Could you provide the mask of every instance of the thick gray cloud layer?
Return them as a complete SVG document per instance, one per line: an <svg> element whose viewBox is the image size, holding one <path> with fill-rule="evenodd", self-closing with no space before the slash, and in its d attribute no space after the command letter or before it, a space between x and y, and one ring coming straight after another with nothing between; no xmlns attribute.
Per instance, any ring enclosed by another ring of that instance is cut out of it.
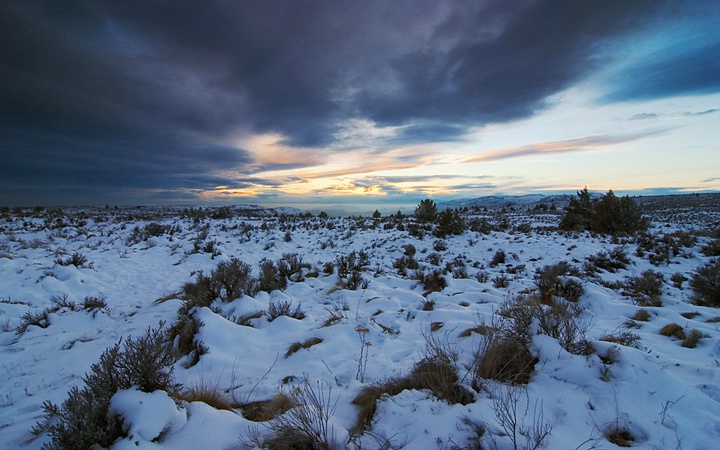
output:
<svg viewBox="0 0 720 450"><path fill-rule="evenodd" d="M187 193L216 186L243 187L242 177L212 175L221 170L252 173L252 155L227 144L227 137L239 131L281 133L291 146L332 147L338 127L348 119L369 119L380 126L405 125L395 144L455 140L470 127L527 117L542 110L548 97L578 82L617 56L626 41L680 19L720 18L718 2L693 2L692 8L673 2L615 0L602 2L509 0L501 1L258 1L123 1L119 2L11 0L0 2L0 184L5 204L57 192L73 202L105 195L114 190L155 190L163 195L180 189ZM606 102L720 91L719 33L699 27L697 42L668 54L650 55L623 70L608 87Z"/></svg>

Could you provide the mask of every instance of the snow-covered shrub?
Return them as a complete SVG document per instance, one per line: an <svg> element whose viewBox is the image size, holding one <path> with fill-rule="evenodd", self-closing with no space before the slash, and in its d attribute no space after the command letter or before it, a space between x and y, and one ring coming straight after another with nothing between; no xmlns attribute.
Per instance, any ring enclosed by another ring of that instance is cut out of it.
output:
<svg viewBox="0 0 720 450"><path fill-rule="evenodd" d="M704 265L697 268L690 279L690 285L694 292L692 300L695 304L703 306L720 307L720 258L717 258Z"/></svg>
<svg viewBox="0 0 720 450"><path fill-rule="evenodd" d="M59 406L48 401L44 403L46 418L51 424L46 428L52 439L50 443L43 446L44 450L71 450L93 448L97 445L108 448L119 438L124 436L121 419L108 415L111 399L116 392L134 387L143 392L150 392L161 390L172 393L177 392L178 386L173 380L171 367L177 360L176 354L168 343L161 328L147 330L141 337L120 342L105 350L99 361L91 366L91 370L83 379L85 387L74 387L69 391L67 399ZM35 429L43 429L41 423Z"/></svg>

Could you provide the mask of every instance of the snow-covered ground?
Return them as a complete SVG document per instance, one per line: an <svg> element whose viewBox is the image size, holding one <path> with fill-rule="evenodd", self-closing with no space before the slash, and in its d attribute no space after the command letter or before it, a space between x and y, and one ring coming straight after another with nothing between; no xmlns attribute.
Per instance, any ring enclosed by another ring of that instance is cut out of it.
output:
<svg viewBox="0 0 720 450"><path fill-rule="evenodd" d="M193 366L186 357L173 366L174 379L185 387L212 386L237 408L232 411L215 409L201 402L182 402L161 391L145 393L132 389L116 393L109 411L124 418L127 437L112 445L117 449L237 449L267 431L268 423L246 420L240 406L309 386L325 399L328 429L337 448L451 449L456 448L526 448L526 436L509 437L497 412L504 398L517 408L517 428L537 427L550 431L541 447L553 449L615 448L604 434L615 427L629 432L637 449L717 449L720 424L720 310L692 305L689 283L676 288L670 277L679 273L690 279L695 269L711 260L699 251L711 239L702 232L718 225L718 216L705 211L693 211L694 223L675 224L657 219L650 234L658 238L680 230L700 237L655 266L648 250L639 252L636 240L554 232L559 216L517 213L485 217L489 224L508 226L504 231L472 231L439 239L428 232L422 239L409 234L411 219L322 219L314 216L217 218L181 216L179 209L87 210L5 212L0 222L0 449L37 449L51 440L49 434L29 432L36 424L44 424L43 402L62 404L72 386L83 387L83 377L106 349L122 339L136 338L165 321L168 328L176 319L184 283L195 281L198 272L210 273L221 262L236 258L252 266L255 277L264 258L275 261L294 253L311 266L283 290L253 294L196 311L202 325L196 337L207 350ZM567 352L556 339L532 329L531 351L538 359L528 385L511 387L492 381L473 383L475 362L483 337L462 331L495 321L503 303L536 290L535 270L564 261L580 270L584 293L579 301L593 354L578 355ZM433 342L451 352L460 383L473 397L467 404L450 404L427 391L412 389L381 397L369 428L362 435L350 437L360 409L351 402L364 387L407 375L428 353ZM631 320L641 307L623 292L622 283L649 270L664 274L660 306L644 306L651 316L648 321ZM352 252L365 252L370 260L362 273L365 283L355 290L340 287L337 272L326 273L325 266ZM411 268L401 271L396 263L411 246L417 249L414 258L426 273L447 268L445 289L428 293ZM583 267L590 257L622 248L631 264L614 272L602 270L589 277ZM703 334L695 348L685 348L678 339L661 335L659 330L671 322ZM271 304L299 306L305 318L279 317L271 321L267 312ZM637 338L634 347L599 339L628 332ZM94 311L81 308L86 298L104 299L108 306ZM289 346L312 339L319 343L289 353ZM242 326L230 319L262 312ZM77 267L65 261L74 255L85 257ZM37 325L27 325L28 314L43 317ZM506 261L490 265L500 249ZM149 237L143 230L160 230Z"/></svg>

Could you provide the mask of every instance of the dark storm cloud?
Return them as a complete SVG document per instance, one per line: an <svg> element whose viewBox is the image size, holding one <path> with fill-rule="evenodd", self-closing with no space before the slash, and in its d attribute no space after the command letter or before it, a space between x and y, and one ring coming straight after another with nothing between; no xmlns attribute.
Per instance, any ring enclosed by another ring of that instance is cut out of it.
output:
<svg viewBox="0 0 720 450"><path fill-rule="evenodd" d="M285 145L311 147L332 146L335 134L347 119L370 119L380 126L403 125L393 144L450 141L460 138L469 127L527 117L544 108L547 97L584 78L603 62L604 52L632 33L653 25L663 10L656 1L571 2L567 1L330 1L199 2L179 1L124 1L120 2L8 0L0 3L0 176L6 192L0 201L12 201L11 193L39 186L76 186L100 192L116 189L210 189L219 185L239 185L243 182L217 173L250 173L258 168L250 154L227 143L241 132L274 132L286 137ZM718 89L717 78L693 67L717 47L708 44L682 55L687 74L673 67L663 75L648 72L667 65L661 59L627 73L637 85L613 91L617 98L674 93L670 86L679 83L684 93ZM643 77L653 82L641 90Z"/></svg>

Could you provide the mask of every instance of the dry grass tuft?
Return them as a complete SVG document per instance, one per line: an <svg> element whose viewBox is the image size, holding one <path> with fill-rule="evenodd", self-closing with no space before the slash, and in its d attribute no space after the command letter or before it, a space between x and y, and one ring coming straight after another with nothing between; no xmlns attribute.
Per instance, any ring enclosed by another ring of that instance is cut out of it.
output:
<svg viewBox="0 0 720 450"><path fill-rule="evenodd" d="M635 440L629 430L621 428L612 428L606 432L606 438L612 443L620 447L630 447Z"/></svg>
<svg viewBox="0 0 720 450"><path fill-rule="evenodd" d="M697 345L700 339L704 337L703 333L696 329L692 329L686 336L682 343L682 347L689 348L696 348Z"/></svg>
<svg viewBox="0 0 720 450"><path fill-rule="evenodd" d="M686 336L682 327L675 323L671 323L664 326L659 332L660 335L671 337L676 337L677 339L684 340Z"/></svg>
<svg viewBox="0 0 720 450"><path fill-rule="evenodd" d="M486 336L485 342L480 351L477 363L476 376L483 379L490 379L515 385L528 383L538 359L532 355L525 341L517 337L495 334Z"/></svg>
<svg viewBox="0 0 720 450"><path fill-rule="evenodd" d="M473 394L458 384L458 377L455 369L448 358L439 356L425 358L416 364L410 374L402 378L390 379L370 385L362 389L351 402L359 407L358 418L355 425L351 431L353 435L359 435L369 427L374 417L377 406L377 401L384 395L394 396L407 389L428 390L438 399L445 400L452 404L459 403L465 405L474 402Z"/></svg>
<svg viewBox="0 0 720 450"><path fill-rule="evenodd" d="M221 410L233 411L236 407L227 398L225 393L220 389L218 383L211 384L203 380L196 385L187 387L180 392L179 399L189 403L198 401L206 404L216 409Z"/></svg>
<svg viewBox="0 0 720 450"><path fill-rule="evenodd" d="M242 406L242 415L247 419L256 422L266 422L271 420L291 409L294 405L292 399L287 395L283 393L279 393L267 400L257 401L248 403Z"/></svg>
<svg viewBox="0 0 720 450"><path fill-rule="evenodd" d="M308 349L313 346L323 342L323 339L315 337L306 339L304 342L296 342L290 345L285 355L284 354L285 359L289 358L291 355L302 349Z"/></svg>
<svg viewBox="0 0 720 450"><path fill-rule="evenodd" d="M487 325L483 324L482 324L475 327L472 327L462 331L459 335L459 337L469 337L474 333L482 335L487 335L490 330L490 329Z"/></svg>
<svg viewBox="0 0 720 450"><path fill-rule="evenodd" d="M639 321L649 321L652 317L650 313L645 309L639 309L632 318L632 320Z"/></svg>
<svg viewBox="0 0 720 450"><path fill-rule="evenodd" d="M623 332L607 334L600 337L599 340L601 341L613 343L629 347L637 348L637 342L641 339L637 334L627 331L623 331Z"/></svg>

